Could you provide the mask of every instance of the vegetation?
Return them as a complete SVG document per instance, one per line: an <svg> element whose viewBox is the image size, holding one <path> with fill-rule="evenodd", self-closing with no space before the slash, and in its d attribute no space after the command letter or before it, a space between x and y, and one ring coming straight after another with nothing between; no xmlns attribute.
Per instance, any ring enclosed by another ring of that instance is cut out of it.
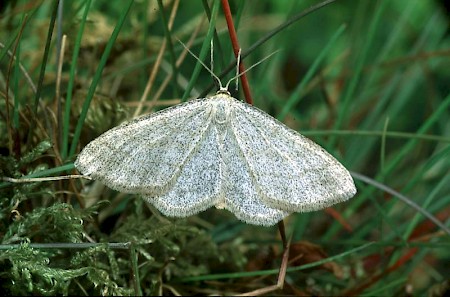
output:
<svg viewBox="0 0 450 297"><path fill-rule="evenodd" d="M214 93L213 79L176 39L181 40L209 66L210 41L214 39L214 72L222 74L224 82L235 74L235 57L224 16L223 1L130 1L41 1L18 0L1 2L0 9L0 206L0 291L5 295L146 295L237 294L276 284L282 249L278 229L246 225L224 210L211 209L186 219L166 218L137 196L115 192L96 182L77 179L42 181L33 179L77 174L73 162L78 152L90 141L106 130L138 115L156 111L188 99ZM445 1L399 0L346 1L340 0L266 1L229 1L246 69L276 51L274 55L247 73L253 104L319 143L353 172L359 193L351 200L322 211L291 215L284 221L288 237L292 237L289 267L284 288L274 294L316 295L407 296L439 296L450 291L450 221L450 107L450 59L449 16ZM234 94L235 98L248 99L241 91Z"/></svg>

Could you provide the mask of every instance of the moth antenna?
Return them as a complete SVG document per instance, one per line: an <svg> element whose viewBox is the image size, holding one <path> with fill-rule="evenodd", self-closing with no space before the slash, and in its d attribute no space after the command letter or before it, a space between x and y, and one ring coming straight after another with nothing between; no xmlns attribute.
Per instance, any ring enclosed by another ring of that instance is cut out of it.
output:
<svg viewBox="0 0 450 297"><path fill-rule="evenodd" d="M214 56L213 52L214 44L213 39L211 39L210 46L210 59L211 67L210 65L211 72L214 72Z"/></svg>
<svg viewBox="0 0 450 297"><path fill-rule="evenodd" d="M236 83L235 90L238 91L238 87L239 81L238 77L239 75L239 69L241 57L241 47L238 52L236 68Z"/></svg>
<svg viewBox="0 0 450 297"><path fill-rule="evenodd" d="M216 79L220 87L219 93L221 91L227 91L228 89L223 87L223 86L218 76L214 74L212 70L201 61L198 56L193 53L182 41L178 40L183 47L202 65L211 75L214 79Z"/></svg>
<svg viewBox="0 0 450 297"><path fill-rule="evenodd" d="M253 68L260 64L269 58L273 55L278 52L278 51L279 50L275 51L265 57L245 70L244 72L240 73L237 74L228 81L225 87L225 89L229 90L228 89L229 85L235 78L236 80L240 77L249 71ZM240 63L240 53L238 56L238 63Z"/></svg>

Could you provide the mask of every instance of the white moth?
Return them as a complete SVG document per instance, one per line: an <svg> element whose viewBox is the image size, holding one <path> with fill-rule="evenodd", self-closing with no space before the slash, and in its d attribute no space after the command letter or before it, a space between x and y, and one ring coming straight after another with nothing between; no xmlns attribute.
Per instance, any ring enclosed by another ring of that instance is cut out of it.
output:
<svg viewBox="0 0 450 297"><path fill-rule="evenodd" d="M319 210L355 196L356 189L351 175L342 164L318 145L257 108L232 97L226 88L222 88L212 97L194 100L168 108L159 112L143 116L109 130L88 144L78 156L74 164L81 173L101 182L113 189L121 192L141 194L145 200L152 204L165 215L175 217L188 217L214 206L227 209L245 223L268 226L275 224L291 213Z"/></svg>

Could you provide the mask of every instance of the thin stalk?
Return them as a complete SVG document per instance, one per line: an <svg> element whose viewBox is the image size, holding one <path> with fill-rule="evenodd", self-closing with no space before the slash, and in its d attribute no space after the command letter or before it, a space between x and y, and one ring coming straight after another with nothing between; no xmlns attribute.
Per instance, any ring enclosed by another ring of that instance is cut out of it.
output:
<svg viewBox="0 0 450 297"><path fill-rule="evenodd" d="M222 6L227 24L231 42L233 46L233 49L236 59L240 59L239 55L241 54L241 49L238 40L236 31L234 25L230 8L228 0L221 0ZM242 73L241 78L242 87L247 104L253 104L253 101L247 77L245 73L245 67L243 61L241 60L238 66L239 68L239 72Z"/></svg>

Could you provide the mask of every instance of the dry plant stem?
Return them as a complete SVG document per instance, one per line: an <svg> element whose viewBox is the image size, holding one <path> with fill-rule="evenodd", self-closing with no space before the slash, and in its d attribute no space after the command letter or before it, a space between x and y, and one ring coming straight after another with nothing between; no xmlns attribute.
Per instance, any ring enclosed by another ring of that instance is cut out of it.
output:
<svg viewBox="0 0 450 297"><path fill-rule="evenodd" d="M277 284L249 292L239 295L240 296L257 296L269 293L274 291L283 289L288 263L289 258L289 254L290 238L287 242L285 231L284 222L282 219L278 224L279 230L283 245L282 263L281 264L277 282Z"/></svg>
<svg viewBox="0 0 450 297"><path fill-rule="evenodd" d="M1 177L0 180L12 183L27 183L34 182L53 181L60 180L73 179L77 179L81 178L83 179L92 180L89 176L79 175L69 175L65 176L50 177L34 178L21 178L19 179L7 177Z"/></svg>
<svg viewBox="0 0 450 297"><path fill-rule="evenodd" d="M235 29L230 8L228 0L221 0L222 5L228 28L229 33L233 48L234 53L236 58L238 58L240 48ZM247 78L244 73L241 78L242 87L247 103L252 105L253 103L249 86ZM245 68L242 59L239 64L239 72L241 73L245 72Z"/></svg>
<svg viewBox="0 0 450 297"><path fill-rule="evenodd" d="M85 208L85 203L84 201L77 190L77 188L73 182L74 179L83 179L92 180L89 176L79 175L69 175L65 176L50 177L32 178L19 178L19 179L7 177L0 177L0 181L3 181L13 183L25 183L40 182L51 181L70 180L70 183L76 194L76 197L79 204L82 208ZM59 155L56 156L61 163L61 159ZM36 122L39 123L39 121Z"/></svg>
<svg viewBox="0 0 450 297"><path fill-rule="evenodd" d="M155 94L154 98L152 100L149 104L148 109L150 109L154 106L155 106L157 101L160 97L162 93L166 88L173 76L173 73L170 73L165 79ZM206 17L204 17L194 31L186 44L187 47L191 47L200 30L203 26L204 23L206 19ZM185 58L188 52L186 49L184 49L176 62L176 66L178 67L181 65ZM175 103L178 104L179 102Z"/></svg>
<svg viewBox="0 0 450 297"><path fill-rule="evenodd" d="M167 44L167 40L165 38L161 47L154 65L153 66L152 71L148 80L143 94L140 99L139 104L132 117L136 117L142 112L143 104L148 96L153 86L154 81L158 72ZM169 29L171 29L173 25L174 20L179 4L179 0L176 0L174 3L169 20L168 25Z"/></svg>
<svg viewBox="0 0 450 297"><path fill-rule="evenodd" d="M64 34L62 38L61 45L59 52L60 53L58 58L57 73L56 80L55 93L57 105L57 109L58 131L57 136L55 134L55 138L57 137L58 137L58 141L54 140L54 144L62 144L62 136L63 132L62 123L63 123L62 116L62 107L60 91L62 72L62 68L65 51L66 45L67 35ZM55 147L55 151L59 151L59 149Z"/></svg>
<svg viewBox="0 0 450 297"><path fill-rule="evenodd" d="M288 248L288 244L286 236L285 231L284 221L282 219L279 223L278 221L278 226L280 234L282 241L283 246L283 250L286 250Z"/></svg>

